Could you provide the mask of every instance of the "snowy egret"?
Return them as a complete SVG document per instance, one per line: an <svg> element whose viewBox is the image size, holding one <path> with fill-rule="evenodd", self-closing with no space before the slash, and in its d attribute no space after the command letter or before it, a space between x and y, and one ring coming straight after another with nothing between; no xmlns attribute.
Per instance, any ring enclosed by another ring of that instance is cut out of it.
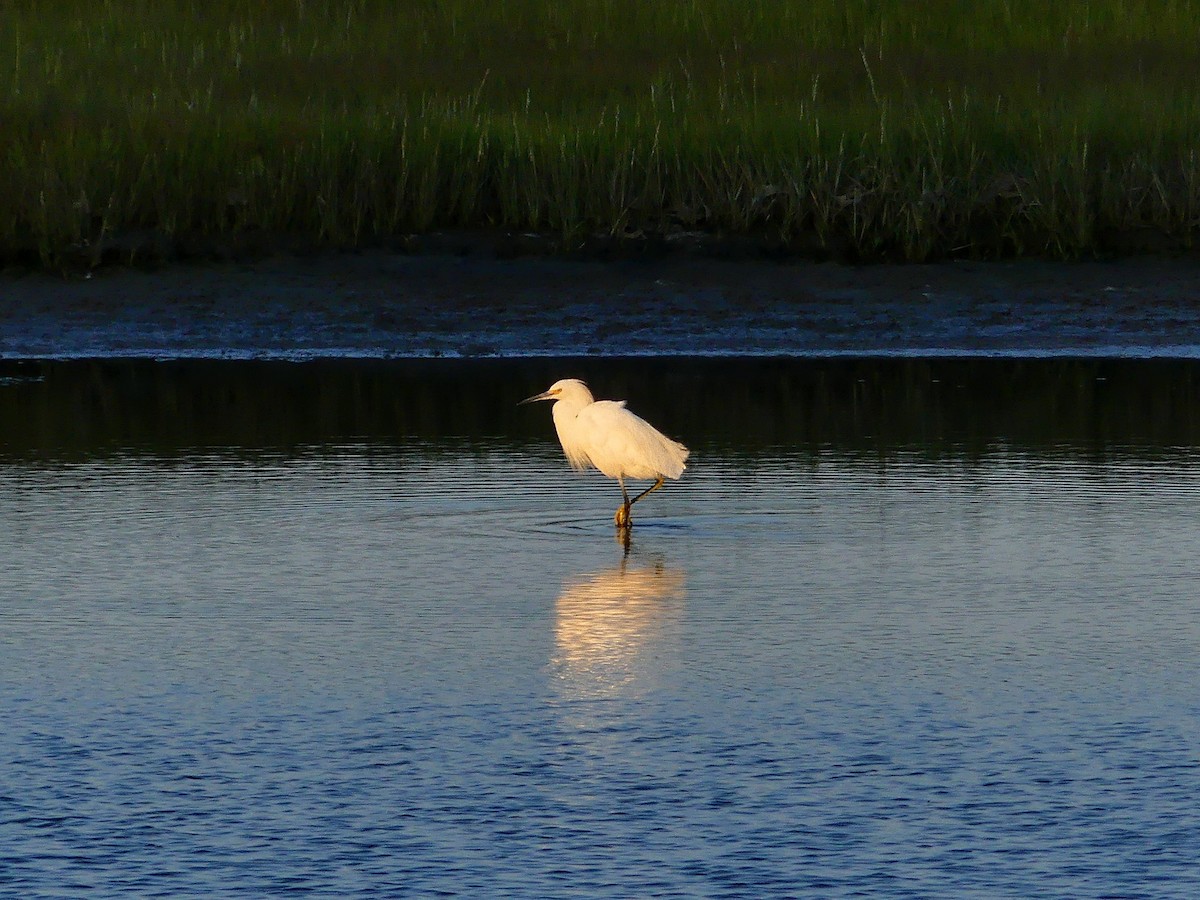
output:
<svg viewBox="0 0 1200 900"><path fill-rule="evenodd" d="M684 445L665 436L647 422L625 408L626 401L596 400L585 383L577 379L563 379L555 383L546 391L522 401L518 405L543 400L554 400L552 414L557 433L567 459L574 469L582 472L590 465L609 477L618 480L624 500L613 518L618 528L629 528L631 506L650 493L662 487L665 478L678 479L684 470L689 451ZM631 500L623 482L626 478L638 480L656 479L652 486Z"/></svg>

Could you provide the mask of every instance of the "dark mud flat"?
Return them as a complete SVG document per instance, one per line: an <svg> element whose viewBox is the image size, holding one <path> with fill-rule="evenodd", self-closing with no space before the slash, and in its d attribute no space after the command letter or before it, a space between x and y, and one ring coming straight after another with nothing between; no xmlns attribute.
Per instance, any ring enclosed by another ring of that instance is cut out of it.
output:
<svg viewBox="0 0 1200 900"><path fill-rule="evenodd" d="M1200 263L1192 260L1144 260L1108 263L950 263L931 266L852 266L683 259L609 262L363 253L309 258L277 257L256 263L169 267L154 271L104 269L87 278L63 279L45 275L4 276L0 282L0 358L166 358L477 357L650 355L777 356L875 355L1200 357Z"/></svg>

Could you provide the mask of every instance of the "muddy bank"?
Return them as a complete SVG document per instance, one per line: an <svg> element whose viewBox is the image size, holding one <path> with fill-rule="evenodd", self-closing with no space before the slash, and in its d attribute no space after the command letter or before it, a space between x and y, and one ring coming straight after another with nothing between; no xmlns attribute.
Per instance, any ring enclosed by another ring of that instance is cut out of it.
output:
<svg viewBox="0 0 1200 900"><path fill-rule="evenodd" d="M0 358L164 358L475 357L538 355L823 355L852 354L1200 356L1200 261L1156 260L1071 264L1032 262L853 267L835 264L754 262L688 258L602 262L537 258L505 259L467 255L411 255L379 252L309 257L281 256L251 263L168 267L153 272L107 267L86 278L66 279L40 274L0 277Z"/></svg>

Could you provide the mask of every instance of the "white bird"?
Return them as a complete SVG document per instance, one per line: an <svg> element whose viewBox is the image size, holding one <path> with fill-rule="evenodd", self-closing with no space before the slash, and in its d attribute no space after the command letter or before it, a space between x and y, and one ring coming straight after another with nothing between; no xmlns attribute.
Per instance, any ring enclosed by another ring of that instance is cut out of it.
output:
<svg viewBox="0 0 1200 900"><path fill-rule="evenodd" d="M664 485L664 478L678 479L684 470L689 451L684 445L665 436L647 422L625 408L626 401L596 400L585 383L577 379L563 379L555 383L546 391L522 401L518 405L543 400L554 400L552 414L558 436L568 461L575 470L582 471L591 466L619 482L624 500L613 518L620 529L629 527L631 505ZM652 486L630 500L624 483L625 479L656 479Z"/></svg>

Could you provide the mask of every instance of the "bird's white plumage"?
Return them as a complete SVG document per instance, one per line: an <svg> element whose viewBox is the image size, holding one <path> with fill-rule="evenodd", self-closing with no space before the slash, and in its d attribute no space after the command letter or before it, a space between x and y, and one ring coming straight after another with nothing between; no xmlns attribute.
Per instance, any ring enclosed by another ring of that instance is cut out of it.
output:
<svg viewBox="0 0 1200 900"><path fill-rule="evenodd" d="M555 383L542 397L555 400L552 412L557 433L568 461L577 471L592 466L610 478L651 479L663 478L678 479L686 467L689 451L684 445L665 436L646 421L625 408L625 401L595 400L586 385L577 379L565 379Z"/></svg>

